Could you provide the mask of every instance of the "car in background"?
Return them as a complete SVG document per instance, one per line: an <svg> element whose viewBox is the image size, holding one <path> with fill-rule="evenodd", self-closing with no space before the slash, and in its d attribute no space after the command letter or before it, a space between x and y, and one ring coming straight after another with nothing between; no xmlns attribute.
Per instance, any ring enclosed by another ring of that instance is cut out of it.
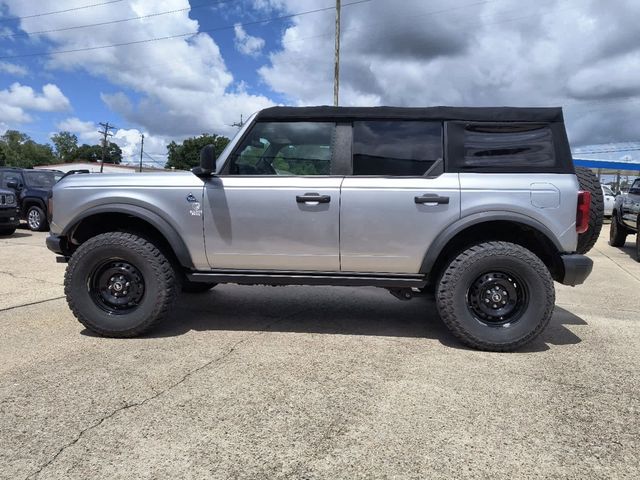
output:
<svg viewBox="0 0 640 480"><path fill-rule="evenodd" d="M616 196L610 187L606 185L602 185L603 198L604 204L604 216L610 218L612 214Z"/></svg>
<svg viewBox="0 0 640 480"><path fill-rule="evenodd" d="M64 173L56 170L26 169L11 167L0 167L0 188L8 189L14 192L17 198L20 212L20 218L27 221L29 229L33 231L44 231L48 229L48 210L47 205L49 196L53 186L63 177Z"/></svg>
<svg viewBox="0 0 640 480"><path fill-rule="evenodd" d="M632 184L627 194L617 196L613 211L610 230L610 238L609 243L611 246L620 247L624 246L628 235L636 235L635 249L636 259L640 263L640 178L636 178Z"/></svg>
<svg viewBox="0 0 640 480"><path fill-rule="evenodd" d="M7 236L13 234L19 224L19 211L16 196L12 190L4 189L0 189L0 236Z"/></svg>

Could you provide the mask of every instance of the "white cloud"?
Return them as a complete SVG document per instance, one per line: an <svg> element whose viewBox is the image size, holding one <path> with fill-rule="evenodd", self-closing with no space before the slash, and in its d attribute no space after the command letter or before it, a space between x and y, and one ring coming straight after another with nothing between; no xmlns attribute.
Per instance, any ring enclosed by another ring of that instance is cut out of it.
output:
<svg viewBox="0 0 640 480"><path fill-rule="evenodd" d="M273 103L266 97L237 90L233 76L227 67L217 44L208 34L200 33L195 35L126 46L71 53L49 57L46 64L48 69L73 71L83 69L100 78L105 78L116 86L115 92L108 92L101 96L106 105L130 122L155 135L165 136L196 135L205 131L231 135L235 131L230 125L242 115L248 115ZM93 28L52 32L38 35L38 39L45 40L52 50L67 50L137 41L142 39L164 37L198 31L199 23L189 17L189 11L177 11L169 15L161 15L139 21L98 26ZM117 8L100 7L75 11L72 15L73 24L79 25L111 21L189 7L189 0L166 0L151 2L129 0L119 3ZM68 27L71 13L21 20L20 28L25 31L53 30ZM32 13L32 5L21 0L5 0L12 15L20 16ZM40 0L38 4L41 11L54 10L60 6L58 0ZM126 92L133 91L135 95Z"/></svg>
<svg viewBox="0 0 640 480"><path fill-rule="evenodd" d="M477 2L470 0L407 0L403 2L370 2L342 8L340 101L341 105L463 105L564 106L570 138L576 144L640 138L640 122L631 120L640 100L640 30L636 25L640 12L640 1L620 0L614 4L573 0L546 0L543 9L537 3L512 0ZM334 14L333 10L294 18L281 36L282 48L269 54L269 63L258 71L268 87L283 95L291 104L332 104L333 82ZM297 0L254 0L254 6L286 14L301 11ZM326 2L318 0L304 5L309 10L326 6Z"/></svg>
<svg viewBox="0 0 640 480"><path fill-rule="evenodd" d="M53 84L47 84L43 86L42 93L39 93L31 87L15 82L7 89L0 90L0 122L15 123L21 123L30 122L32 118L28 111L40 111L45 112L64 111L70 109L70 102L57 86Z"/></svg>
<svg viewBox="0 0 640 480"><path fill-rule="evenodd" d="M94 144L98 142L100 138L100 134L98 132L98 126L95 122L89 121L83 121L75 117L70 117L56 124L56 128L60 131L68 131L77 135L80 143Z"/></svg>
<svg viewBox="0 0 640 480"><path fill-rule="evenodd" d="M0 61L0 72L1 72L16 76L24 76L29 72L26 68L20 65L4 61Z"/></svg>
<svg viewBox="0 0 640 480"><path fill-rule="evenodd" d="M262 38L249 35L240 24L236 24L234 28L235 42L235 48L241 53L248 56L257 57L261 52L265 45L265 40Z"/></svg>

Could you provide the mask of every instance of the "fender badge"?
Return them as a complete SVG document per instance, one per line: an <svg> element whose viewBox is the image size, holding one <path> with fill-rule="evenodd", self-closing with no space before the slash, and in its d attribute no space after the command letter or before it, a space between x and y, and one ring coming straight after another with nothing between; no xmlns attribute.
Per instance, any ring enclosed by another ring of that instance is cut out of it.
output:
<svg viewBox="0 0 640 480"><path fill-rule="evenodd" d="M187 202L191 203L195 203L197 202L197 198L191 193L189 193L186 198Z"/></svg>

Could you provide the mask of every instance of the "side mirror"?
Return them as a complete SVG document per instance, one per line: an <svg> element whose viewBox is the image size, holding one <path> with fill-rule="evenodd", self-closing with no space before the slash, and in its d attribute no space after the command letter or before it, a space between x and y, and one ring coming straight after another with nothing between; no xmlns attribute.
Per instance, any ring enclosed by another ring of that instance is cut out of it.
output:
<svg viewBox="0 0 640 480"><path fill-rule="evenodd" d="M6 185L7 185L7 188L13 189L17 190L18 188L18 182L14 180L9 180Z"/></svg>
<svg viewBox="0 0 640 480"><path fill-rule="evenodd" d="M215 172L216 168L216 158L215 145L209 144L202 148L200 154L200 166L195 168L191 171L198 176L209 176Z"/></svg>

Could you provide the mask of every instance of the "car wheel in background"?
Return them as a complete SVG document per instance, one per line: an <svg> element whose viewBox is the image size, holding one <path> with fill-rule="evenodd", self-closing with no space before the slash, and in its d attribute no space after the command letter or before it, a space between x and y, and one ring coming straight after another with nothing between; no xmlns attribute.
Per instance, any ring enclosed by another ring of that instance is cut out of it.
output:
<svg viewBox="0 0 640 480"><path fill-rule="evenodd" d="M27 214L27 223L30 230L35 231L42 231L46 230L48 226L45 213L39 206L33 206L28 209Z"/></svg>
<svg viewBox="0 0 640 480"><path fill-rule="evenodd" d="M9 236L13 234L15 232L16 228L12 227L10 228L0 228L0 236Z"/></svg>
<svg viewBox="0 0 640 480"><path fill-rule="evenodd" d="M616 247L624 246L626 239L628 233L625 227L619 224L618 216L614 210L612 217L610 229L610 234L609 245Z"/></svg>
<svg viewBox="0 0 640 480"><path fill-rule="evenodd" d="M581 190L591 192L591 200L589 212L589 226L586 232L578 235L577 253L586 254L595 244L599 236L602 227L604 214L604 204L602 188L596 175L589 168L581 167L576 167L575 169Z"/></svg>

